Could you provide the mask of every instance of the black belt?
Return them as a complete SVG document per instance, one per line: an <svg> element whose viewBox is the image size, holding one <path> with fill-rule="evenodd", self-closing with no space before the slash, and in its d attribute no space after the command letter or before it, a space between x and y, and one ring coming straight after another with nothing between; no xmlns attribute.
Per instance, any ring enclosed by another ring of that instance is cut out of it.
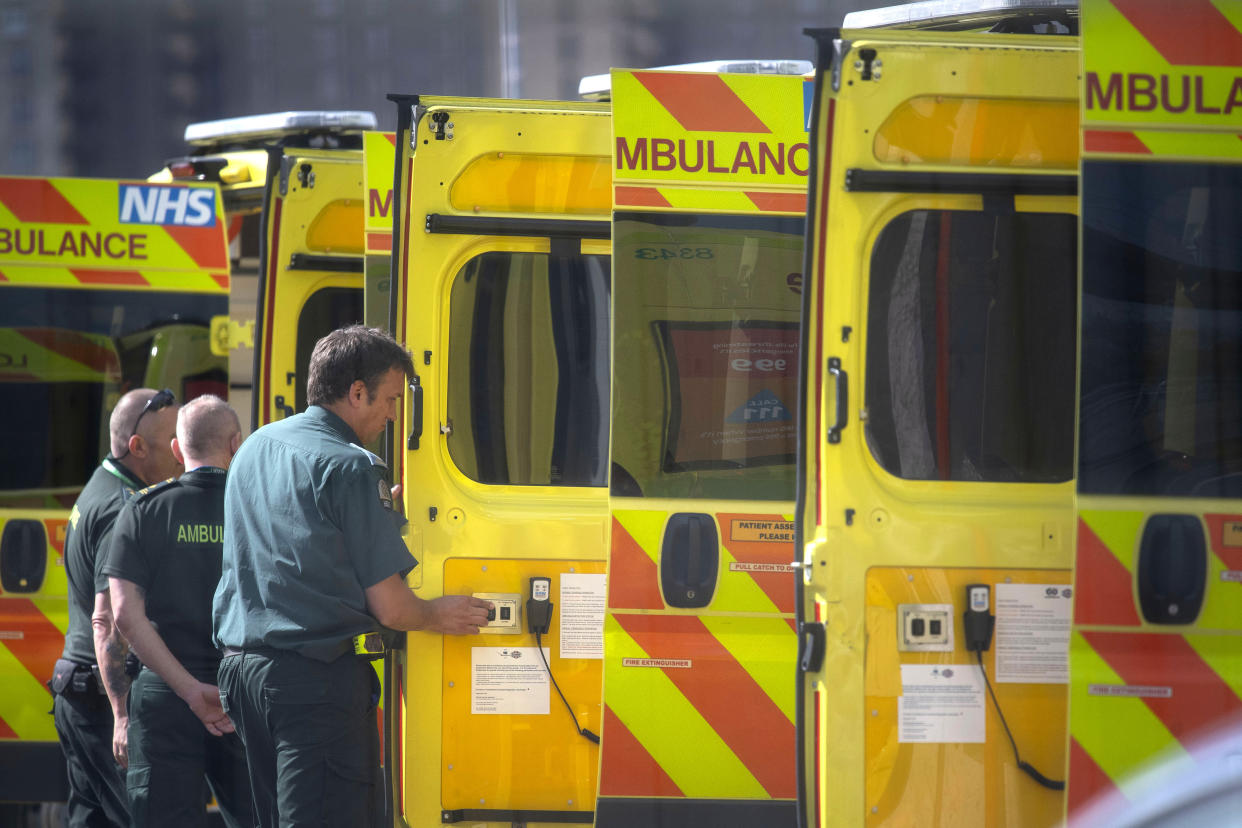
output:
<svg viewBox="0 0 1242 828"><path fill-rule="evenodd" d="M254 655L261 655L270 658L274 658L292 653L293 651L267 647L247 647L237 648L225 646L221 649L222 657L228 657L251 654Z"/></svg>

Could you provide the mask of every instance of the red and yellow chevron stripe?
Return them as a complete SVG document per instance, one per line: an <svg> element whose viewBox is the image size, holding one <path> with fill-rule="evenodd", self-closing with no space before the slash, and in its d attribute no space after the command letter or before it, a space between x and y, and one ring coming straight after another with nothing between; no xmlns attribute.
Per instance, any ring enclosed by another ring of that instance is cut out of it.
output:
<svg viewBox="0 0 1242 828"><path fill-rule="evenodd" d="M228 241L220 193L214 184L160 184L94 179L0 177L0 282L24 285L90 287L119 287L222 292L228 289Z"/></svg>
<svg viewBox="0 0 1242 828"><path fill-rule="evenodd" d="M1137 627L1141 625L1135 593L1135 559L1147 513L1142 511L1080 510L1076 569L1075 624L1079 626ZM1214 514L1204 515L1209 548L1207 592L1195 628L1201 630L1242 631L1242 612L1237 611L1242 602L1242 515Z"/></svg>
<svg viewBox="0 0 1242 828"><path fill-rule="evenodd" d="M1122 802L1143 792L1143 771L1152 760L1192 769L1204 738L1235 720L1242 721L1242 664L1237 657L1242 626L1242 515L1210 514L1202 516L1209 541L1208 584L1204 605L1193 626L1173 628L1147 624L1140 617L1135 590L1135 560L1148 514L1138 510L1082 509L1080 513L1075 592L1075 630L1071 642L1070 756L1068 806L1071 824L1085 825L1099 817L1101 803Z"/></svg>
<svg viewBox="0 0 1242 828"><path fill-rule="evenodd" d="M48 540L55 553L55 560L50 560L43 588L31 595L15 595L0 591L0 739L14 739L34 741L55 741L57 737L50 715L51 695L45 683L51 676L54 663L63 649L64 632L67 628L63 555L66 520L62 518L42 518Z"/></svg>
<svg viewBox="0 0 1242 828"><path fill-rule="evenodd" d="M600 797L692 799L787 800L795 797L793 687L787 674L796 650L793 616L792 534L787 541L782 531L791 524L789 516L758 513L720 513L715 516L721 544L717 589L708 608L698 612L666 608L660 591L658 559L668 511L623 510L614 511L605 638L605 704L600 783ZM773 540L761 539L754 526L771 527Z"/></svg>
<svg viewBox="0 0 1242 828"><path fill-rule="evenodd" d="M1227 160L1242 158L1242 132L1201 133L1148 130L1110 130L1090 129L1083 132L1083 149L1086 154L1097 156L1153 156L1208 160L1214 159Z"/></svg>
<svg viewBox="0 0 1242 828"><path fill-rule="evenodd" d="M0 267L0 282L21 286L92 288L96 289L147 288L170 292L227 293L230 283L228 271L172 272L163 270L89 269L40 266L9 266Z"/></svg>

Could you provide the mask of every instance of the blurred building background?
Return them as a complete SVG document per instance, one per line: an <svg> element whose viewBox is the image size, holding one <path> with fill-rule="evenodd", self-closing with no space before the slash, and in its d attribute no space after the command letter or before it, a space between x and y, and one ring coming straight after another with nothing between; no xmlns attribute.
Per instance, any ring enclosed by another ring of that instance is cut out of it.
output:
<svg viewBox="0 0 1242 828"><path fill-rule="evenodd" d="M183 132L187 123L256 113L300 109L364 109L376 112L384 129L395 128L395 107L384 97L391 92L499 97L576 98L578 78L617 67L644 67L719 58L814 58L803 28L839 25L845 10L887 4L844 0L51 0L0 0L0 174L145 176L184 149Z"/></svg>

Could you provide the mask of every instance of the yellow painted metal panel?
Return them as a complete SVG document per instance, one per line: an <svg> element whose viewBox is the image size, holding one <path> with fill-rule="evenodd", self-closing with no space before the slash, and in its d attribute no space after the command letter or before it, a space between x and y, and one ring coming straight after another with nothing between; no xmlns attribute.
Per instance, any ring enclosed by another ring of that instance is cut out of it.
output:
<svg viewBox="0 0 1242 828"><path fill-rule="evenodd" d="M960 618L967 584L984 583L995 589L1005 584L1069 584L1069 570L961 568L877 567L867 573L866 689L864 718L866 739L866 825L907 825L931 818L953 825L1052 825L1060 818L1063 796L1036 785L1017 768L1012 748L990 698L984 696L986 735L985 743L900 743L898 736L898 702L902 688L901 665L935 665L976 672L975 655L965 650ZM1061 735L1065 732L1067 688L1064 683L1019 683L998 681L995 665L996 641L983 657L987 674L1022 757L1050 778L1064 778L1065 752ZM952 604L950 623L955 625L952 652L898 652L896 613L901 604Z"/></svg>
<svg viewBox="0 0 1242 828"><path fill-rule="evenodd" d="M444 637L442 708L443 712L442 807L556 810L588 810L594 797L599 748L574 730L572 720L550 682L548 686L548 714L472 714L472 648L534 648L536 638L523 627L521 634ZM560 577L567 573L604 573L602 561L466 559L457 558L445 562L445 591L451 593L521 593L525 600L531 576L550 576L554 608L550 630L542 639L556 682L573 709L581 727L600 733L601 661L593 659L567 659L560 656Z"/></svg>

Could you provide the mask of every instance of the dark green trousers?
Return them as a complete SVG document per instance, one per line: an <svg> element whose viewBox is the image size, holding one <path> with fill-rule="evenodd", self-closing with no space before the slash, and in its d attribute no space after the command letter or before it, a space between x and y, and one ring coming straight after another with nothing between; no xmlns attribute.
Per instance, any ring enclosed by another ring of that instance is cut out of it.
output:
<svg viewBox="0 0 1242 828"><path fill-rule="evenodd" d="M112 750L113 716L106 696L93 691L84 693L65 692L54 697L54 721L66 762L70 790L66 823L69 828L123 828L129 824L124 771L114 760Z"/></svg>
<svg viewBox="0 0 1242 828"><path fill-rule="evenodd" d="M159 828L166 825L181 828L207 827L205 783L217 800L221 815L229 828L249 828L253 825L251 793L243 746L235 733L220 737L211 735L184 701L155 673L144 668L133 681L129 698L129 766L127 784L133 828Z"/></svg>
<svg viewBox="0 0 1242 828"><path fill-rule="evenodd" d="M381 811L377 724L374 699L375 674L370 664L349 654L327 664L287 651L265 650L225 656L220 665L218 679L223 704L244 744L255 803L255 823L263 828L292 828L296 826L372 826Z"/></svg>

